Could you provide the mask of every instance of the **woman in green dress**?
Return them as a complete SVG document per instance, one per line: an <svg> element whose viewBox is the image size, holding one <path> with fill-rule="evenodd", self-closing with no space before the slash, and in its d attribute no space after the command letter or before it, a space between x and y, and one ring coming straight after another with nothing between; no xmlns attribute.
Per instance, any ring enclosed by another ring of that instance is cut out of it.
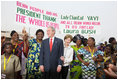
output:
<svg viewBox="0 0 118 80"><path fill-rule="evenodd" d="M77 55L77 51L85 46L82 45L84 38L84 37L79 34L78 34L74 36L73 41L73 42L77 44L75 45L70 46L72 47L74 51L73 56L73 60L70 65L70 79L81 79L81 72L82 74L81 66L81 62L78 60Z"/></svg>

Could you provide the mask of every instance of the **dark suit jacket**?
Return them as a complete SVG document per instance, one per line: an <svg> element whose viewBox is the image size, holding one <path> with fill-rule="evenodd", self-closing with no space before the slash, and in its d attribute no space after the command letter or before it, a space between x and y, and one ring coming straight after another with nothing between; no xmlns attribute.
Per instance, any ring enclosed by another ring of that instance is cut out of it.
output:
<svg viewBox="0 0 118 80"><path fill-rule="evenodd" d="M54 42L53 43L52 50L50 53L49 39L49 38L46 39L42 41L41 49L40 54L40 60L39 64L44 66L45 73L46 72L51 71L55 71L53 72L57 71L57 67L58 65L62 65L62 61L60 59L61 55L62 57L64 52L63 40L62 40L58 38L54 37Z"/></svg>

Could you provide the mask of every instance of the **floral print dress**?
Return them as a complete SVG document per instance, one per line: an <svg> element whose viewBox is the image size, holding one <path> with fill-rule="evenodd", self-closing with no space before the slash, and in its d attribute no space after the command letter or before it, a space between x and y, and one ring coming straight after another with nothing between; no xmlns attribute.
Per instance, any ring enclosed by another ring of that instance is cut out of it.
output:
<svg viewBox="0 0 118 80"><path fill-rule="evenodd" d="M26 66L27 70L27 73L26 78L31 79L37 79L41 78L41 73L39 65L40 60L39 62L40 53L41 43L39 43L35 40L37 39L32 39L30 40L29 41L29 49L28 58Z"/></svg>

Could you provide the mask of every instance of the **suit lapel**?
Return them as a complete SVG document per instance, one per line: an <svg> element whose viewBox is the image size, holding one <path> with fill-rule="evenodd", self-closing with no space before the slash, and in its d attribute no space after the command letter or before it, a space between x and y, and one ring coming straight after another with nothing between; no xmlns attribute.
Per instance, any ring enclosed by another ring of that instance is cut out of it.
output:
<svg viewBox="0 0 118 80"><path fill-rule="evenodd" d="M47 40L47 45L48 43L47 48L50 54L50 48L49 37Z"/></svg>
<svg viewBox="0 0 118 80"><path fill-rule="evenodd" d="M54 37L54 42L52 48L52 52L54 48L57 43L57 39L58 38Z"/></svg>

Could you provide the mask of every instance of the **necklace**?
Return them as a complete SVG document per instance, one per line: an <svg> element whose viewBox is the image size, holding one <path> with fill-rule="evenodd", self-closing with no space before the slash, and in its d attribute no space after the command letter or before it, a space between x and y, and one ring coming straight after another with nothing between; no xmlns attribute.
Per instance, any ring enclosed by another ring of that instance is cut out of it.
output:
<svg viewBox="0 0 118 80"><path fill-rule="evenodd" d="M11 54L8 59L6 64L6 57L4 55L4 72L6 70L6 66L8 63L12 55L13 54Z"/></svg>
<svg viewBox="0 0 118 80"><path fill-rule="evenodd" d="M94 48L93 51L91 50L89 46L88 47L90 52L92 57L93 57L94 53Z"/></svg>

